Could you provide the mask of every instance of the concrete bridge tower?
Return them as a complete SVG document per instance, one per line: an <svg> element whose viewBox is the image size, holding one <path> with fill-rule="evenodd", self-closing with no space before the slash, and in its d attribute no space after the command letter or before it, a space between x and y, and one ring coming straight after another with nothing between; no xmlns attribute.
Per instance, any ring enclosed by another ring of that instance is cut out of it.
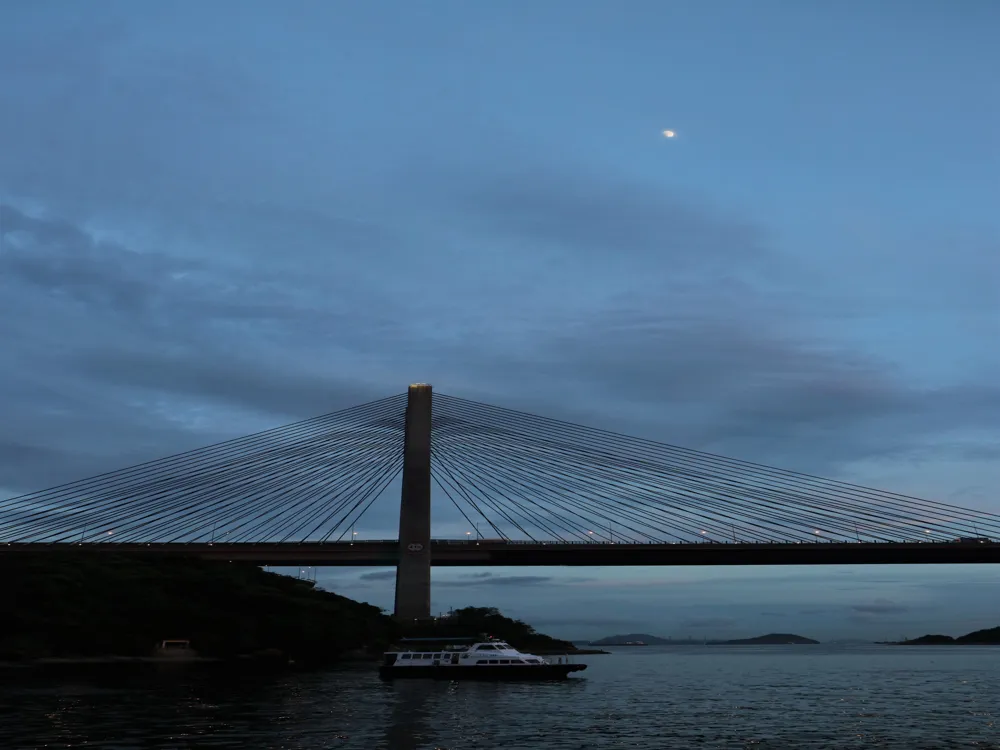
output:
<svg viewBox="0 0 1000 750"><path fill-rule="evenodd" d="M404 458L399 529L399 557L396 576L394 616L401 621L411 621L431 618L431 439L432 387L428 384L414 384L409 386L405 421Z"/></svg>

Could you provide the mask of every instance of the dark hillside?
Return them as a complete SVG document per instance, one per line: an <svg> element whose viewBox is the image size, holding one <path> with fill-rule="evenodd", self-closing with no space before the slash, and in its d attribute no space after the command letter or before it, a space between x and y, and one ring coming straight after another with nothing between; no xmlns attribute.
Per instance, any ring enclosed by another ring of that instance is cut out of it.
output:
<svg viewBox="0 0 1000 750"><path fill-rule="evenodd" d="M327 661L359 649L379 651L397 636L395 624L377 608L313 588L311 584L245 564L79 552L71 554L45 553L35 555L0 558L0 600L3 604L3 616L0 620L0 660L87 656L148 656L156 643L164 639L187 639L202 656L230 657L275 648L300 661Z"/></svg>

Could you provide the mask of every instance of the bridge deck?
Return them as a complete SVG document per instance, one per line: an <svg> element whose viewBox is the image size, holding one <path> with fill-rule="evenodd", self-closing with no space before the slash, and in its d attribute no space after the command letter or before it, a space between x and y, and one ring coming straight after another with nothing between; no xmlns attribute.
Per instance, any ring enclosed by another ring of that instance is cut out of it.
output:
<svg viewBox="0 0 1000 750"><path fill-rule="evenodd" d="M1000 543L910 542L725 543L663 544L461 541L438 540L431 543L431 561L433 566L638 566L791 565L898 564L951 564L1000 563ZM313 543L173 543L13 544L0 545L0 555L48 552L94 551L109 554L146 554L244 562L277 566L395 566L400 554L397 540Z"/></svg>

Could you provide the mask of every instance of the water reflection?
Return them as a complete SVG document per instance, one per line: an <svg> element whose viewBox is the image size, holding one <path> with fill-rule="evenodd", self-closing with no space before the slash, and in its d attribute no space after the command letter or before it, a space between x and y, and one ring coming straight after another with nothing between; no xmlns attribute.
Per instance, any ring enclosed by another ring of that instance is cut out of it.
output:
<svg viewBox="0 0 1000 750"><path fill-rule="evenodd" d="M397 680L383 684L387 693L387 701L392 705L380 747L404 750L416 750L432 740L433 735L430 722L430 708L438 691L452 692L457 689L457 683L429 682L422 680Z"/></svg>
<svg viewBox="0 0 1000 750"><path fill-rule="evenodd" d="M386 685L391 706L386 729L378 748L413 750L431 746L444 735L464 746L488 747L499 732L515 731L527 741L540 743L536 747L544 747L548 723L542 719L533 702L557 706L574 700L574 694L583 695L586 691L586 680L572 679L565 681L548 683L516 682L432 682L416 680L397 680ZM523 711L512 712L502 706L522 704L530 708L526 716Z"/></svg>

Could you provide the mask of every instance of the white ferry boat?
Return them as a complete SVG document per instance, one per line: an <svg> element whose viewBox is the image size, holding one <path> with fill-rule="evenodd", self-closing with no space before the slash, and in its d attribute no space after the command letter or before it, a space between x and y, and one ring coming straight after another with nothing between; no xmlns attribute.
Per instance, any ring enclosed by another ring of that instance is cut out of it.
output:
<svg viewBox="0 0 1000 750"><path fill-rule="evenodd" d="M557 657L554 662L539 656L520 652L503 641L491 639L480 640L460 638L423 638L419 639L403 639L400 651L385 652L379 674L383 679L412 678L495 680L546 680L565 679L570 673L585 670L586 664L570 663L569 657Z"/></svg>

